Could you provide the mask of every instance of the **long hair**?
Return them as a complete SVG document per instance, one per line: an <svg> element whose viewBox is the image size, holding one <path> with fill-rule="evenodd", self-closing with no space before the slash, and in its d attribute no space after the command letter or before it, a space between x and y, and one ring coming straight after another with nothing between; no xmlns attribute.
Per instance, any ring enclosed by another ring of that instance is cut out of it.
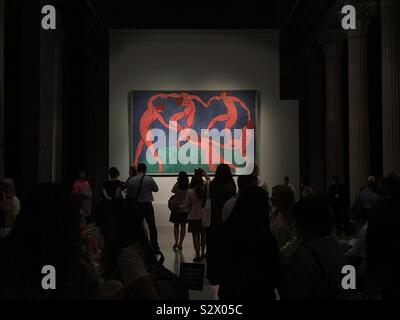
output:
<svg viewBox="0 0 400 320"><path fill-rule="evenodd" d="M221 244L219 261L222 269L220 287L224 296L237 299L241 297L247 298L264 297L273 298L273 293L272 288L276 288L281 277L277 244L270 228L268 196L265 190L257 186L249 186L241 191L231 215L221 229L222 235L220 239Z"/></svg>
<svg viewBox="0 0 400 320"><path fill-rule="evenodd" d="M234 185L234 182L232 174L230 167L226 164L219 164L217 168L215 174L215 180L219 181L223 183L233 183Z"/></svg>
<svg viewBox="0 0 400 320"><path fill-rule="evenodd" d="M203 180L201 176L196 174L192 177L190 184L190 188L194 190L198 198L201 199L203 194Z"/></svg>
<svg viewBox="0 0 400 320"><path fill-rule="evenodd" d="M182 190L187 190L189 187L189 181L188 174L186 172L182 171L180 173L179 171L178 180L177 178L179 188Z"/></svg>

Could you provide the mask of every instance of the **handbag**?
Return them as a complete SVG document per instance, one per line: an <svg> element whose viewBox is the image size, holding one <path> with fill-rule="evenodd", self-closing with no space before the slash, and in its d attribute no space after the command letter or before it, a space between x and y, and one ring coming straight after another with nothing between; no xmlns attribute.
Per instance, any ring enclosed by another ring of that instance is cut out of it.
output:
<svg viewBox="0 0 400 320"><path fill-rule="evenodd" d="M211 222L211 201L209 191L209 182L207 182L206 187L207 192L207 196L204 208L203 209L202 221L202 225L204 228L208 228L210 226Z"/></svg>
<svg viewBox="0 0 400 320"><path fill-rule="evenodd" d="M176 195L174 194L169 198L168 203L168 207L171 212L177 212L179 209L179 204L177 200L178 200Z"/></svg>

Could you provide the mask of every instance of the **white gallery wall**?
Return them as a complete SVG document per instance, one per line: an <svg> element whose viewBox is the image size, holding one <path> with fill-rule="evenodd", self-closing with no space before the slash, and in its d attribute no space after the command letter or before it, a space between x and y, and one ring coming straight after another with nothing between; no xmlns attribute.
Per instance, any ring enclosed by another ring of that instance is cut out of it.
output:
<svg viewBox="0 0 400 320"><path fill-rule="evenodd" d="M128 92L135 90L257 90L260 94L260 105L258 117L258 136L257 151L261 177L270 187L281 183L285 175L290 176L292 184L298 189L299 181L298 106L297 101L279 101L279 30L267 30L245 31L238 30L220 31L205 30L201 31L150 30L119 30L110 32L110 90L109 123L109 165L119 167L122 179L127 178L129 165L128 108ZM155 197L156 209L165 207L176 177L157 177L156 180L161 190ZM158 218L158 223L166 223L168 219L167 210L160 210L164 212Z"/></svg>

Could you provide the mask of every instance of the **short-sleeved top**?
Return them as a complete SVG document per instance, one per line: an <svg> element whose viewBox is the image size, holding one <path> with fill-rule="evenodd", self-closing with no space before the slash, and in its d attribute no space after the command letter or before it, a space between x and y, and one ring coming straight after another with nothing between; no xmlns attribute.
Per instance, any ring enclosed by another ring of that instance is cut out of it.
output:
<svg viewBox="0 0 400 320"><path fill-rule="evenodd" d="M72 192L77 194L86 193L90 193L92 190L90 185L88 181L86 180L81 180L79 179L75 181L72 188Z"/></svg>
<svg viewBox="0 0 400 320"><path fill-rule="evenodd" d="M173 187L171 191L176 197L177 206L180 208L175 212L189 212L189 208L187 207L186 206L186 198L187 190L184 190L180 188L178 183L176 183Z"/></svg>
<svg viewBox="0 0 400 320"><path fill-rule="evenodd" d="M150 176L145 175L141 174L140 173L128 181L127 186L127 195L130 197L136 198L139 187L140 186L139 194L137 201L140 202L150 202L154 201L152 192L158 192L159 189L157 184L154 179ZM143 176L142 184L140 184Z"/></svg>
<svg viewBox="0 0 400 320"><path fill-rule="evenodd" d="M114 199L116 196L116 192L118 188L122 186L122 182L119 180L107 180L103 185L103 187L106 191L108 196ZM102 197L104 198L103 194Z"/></svg>
<svg viewBox="0 0 400 320"><path fill-rule="evenodd" d="M188 220L201 220L202 218L203 213L203 209L201 205L202 203L202 198L199 198L196 193L192 188L187 191L185 205L189 209Z"/></svg>
<svg viewBox="0 0 400 320"><path fill-rule="evenodd" d="M129 246L124 248L119 252L117 261L120 274L123 282L125 286L135 282L137 280L145 276L149 276L144 259L135 246Z"/></svg>

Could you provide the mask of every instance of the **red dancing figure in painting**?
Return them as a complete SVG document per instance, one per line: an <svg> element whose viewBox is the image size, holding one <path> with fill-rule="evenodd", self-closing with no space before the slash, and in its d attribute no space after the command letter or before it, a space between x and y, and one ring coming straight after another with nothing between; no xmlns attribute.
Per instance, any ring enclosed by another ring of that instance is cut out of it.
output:
<svg viewBox="0 0 400 320"><path fill-rule="evenodd" d="M197 101L205 107L207 107L207 105L202 99L195 95L191 95L183 92L179 94L175 93L167 94L167 97L176 98L177 100L177 106L180 106L184 108L183 111L178 112L171 116L170 121L175 121L177 122L182 119L186 119L186 123L185 128L191 128L194 120L196 108L195 102ZM178 132L182 130L182 126L178 124Z"/></svg>
<svg viewBox="0 0 400 320"><path fill-rule="evenodd" d="M175 105L185 108L181 111L176 113L170 117L169 121L177 121L177 128L178 134L183 128L178 122L182 119L186 119L185 129L190 128L193 124L194 119L196 111L196 107L195 103L196 101L205 107L207 107L207 105L202 99L195 95L191 95L187 93L183 92L179 94L175 93L167 94L167 97L169 97L177 99L177 104ZM179 149L180 146L178 142L177 148ZM189 138L186 140L189 141Z"/></svg>
<svg viewBox="0 0 400 320"><path fill-rule="evenodd" d="M237 120L238 114L237 109L237 105L243 108L247 113L248 119L247 128L254 128L254 125L251 116L250 110L242 100L238 98L233 96L229 96L227 92L221 92L219 96L212 97L208 102L208 107L215 101L222 101L225 106L227 111L226 114L222 114L215 117L211 120L207 128L210 129L218 122L226 122L224 128L228 129L232 128L235 124Z"/></svg>
<svg viewBox="0 0 400 320"><path fill-rule="evenodd" d="M161 114L165 107L164 105L159 105L155 106L154 103L157 99L166 99L168 98L166 94L161 93L152 96L147 103L147 109L143 114L140 119L139 127L140 139L135 154L134 165L137 166L139 162L139 158L142 151L144 144L152 153L154 158L157 162L159 167L159 172L162 172L162 168L163 164L161 160L158 156L158 153L155 149L151 141L147 141L146 137L147 133L151 128L150 126L153 122L158 121L169 130L169 126L163 118Z"/></svg>
<svg viewBox="0 0 400 320"><path fill-rule="evenodd" d="M208 102L208 107L215 101L222 101L225 106L227 111L226 114L222 114L215 117L211 120L207 128L210 129L218 122L225 122L224 128L228 129L232 128L235 124L238 118L237 105L243 108L247 113L248 120L246 125L243 129L247 128L248 129L254 129L254 123L251 117L251 114L249 109L246 105L242 100L238 98L233 96L229 96L227 92L221 92L219 96L212 97ZM224 144L232 145L232 141L225 141Z"/></svg>

